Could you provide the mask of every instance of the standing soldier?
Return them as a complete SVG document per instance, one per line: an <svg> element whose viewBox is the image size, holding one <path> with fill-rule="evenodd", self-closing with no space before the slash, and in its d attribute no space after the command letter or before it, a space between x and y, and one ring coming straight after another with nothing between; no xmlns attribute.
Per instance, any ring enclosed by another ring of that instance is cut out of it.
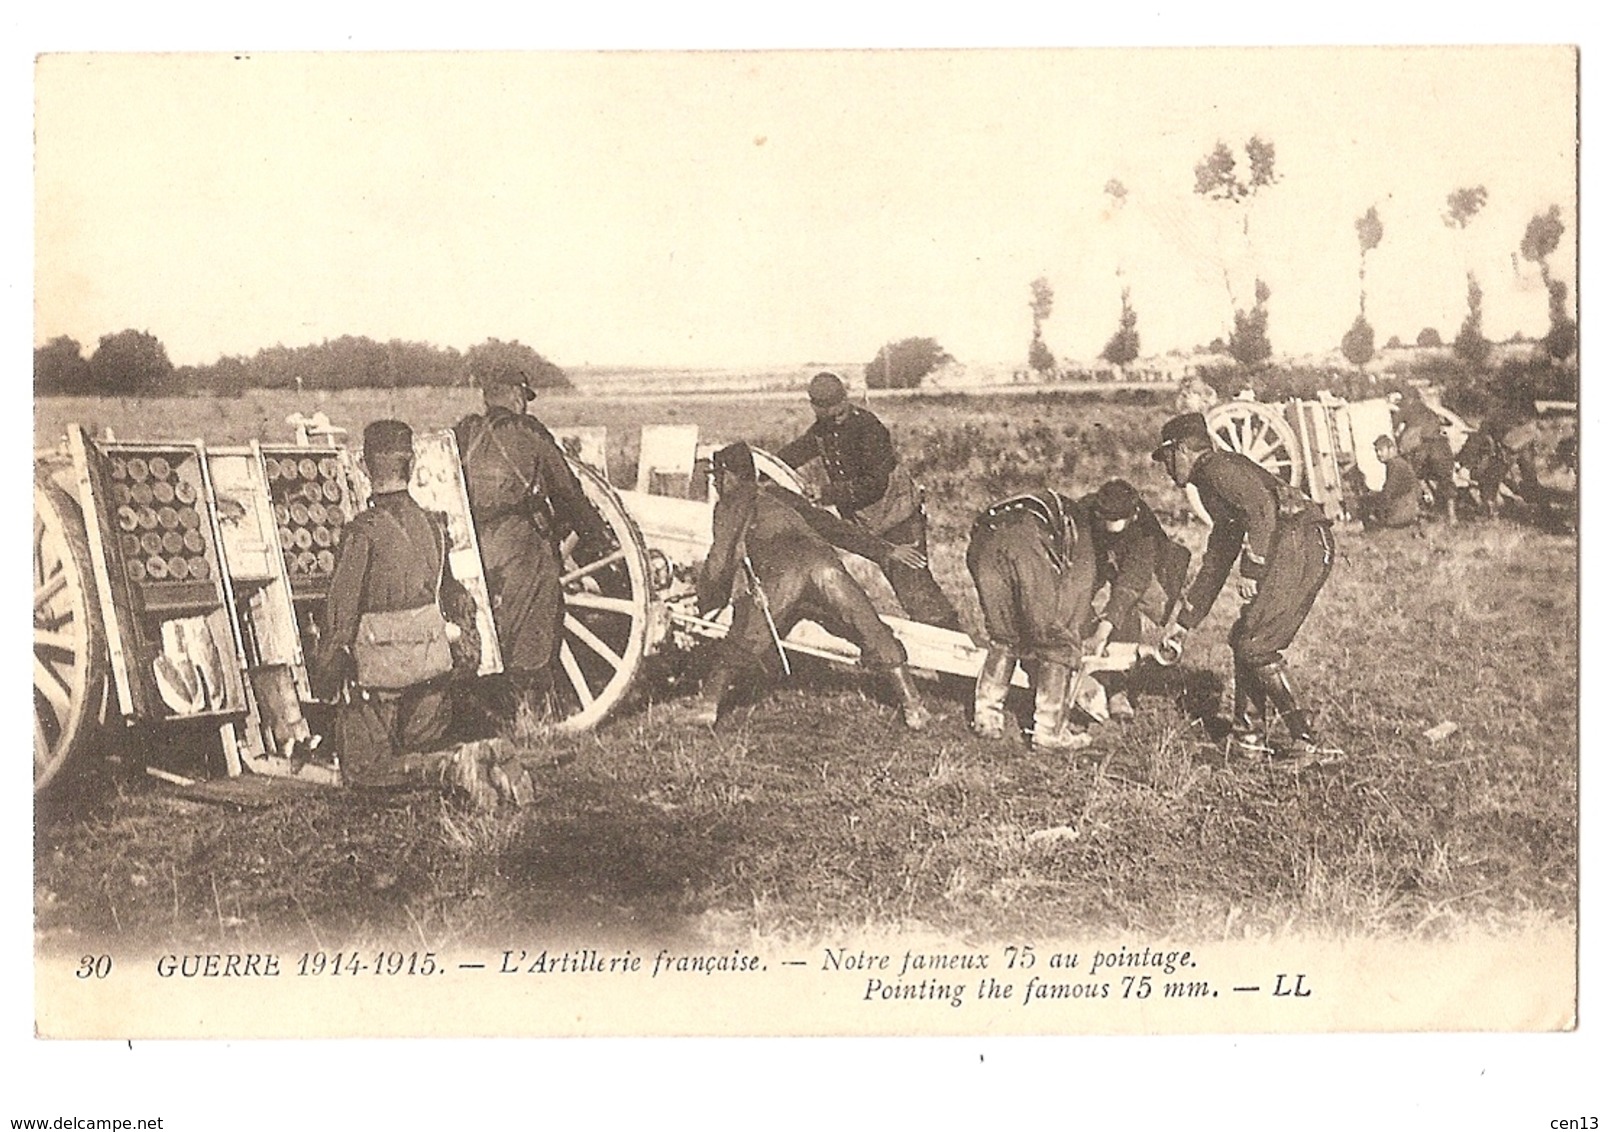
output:
<svg viewBox="0 0 1608 1132"><path fill-rule="evenodd" d="M452 667L451 628L442 613L442 590L456 584L446 570L447 537L439 518L423 510L407 492L413 461L412 430L402 421L380 420L365 428L363 459L372 487L371 506L347 525L331 581L314 667L319 686L340 700L335 728L343 781L357 787L392 788L431 779L463 791L478 808L495 804L494 783L517 801L525 801L530 791L528 776L514 764L498 769L491 763L495 748L482 743L449 750L441 747L453 716L448 684Z"/></svg>
<svg viewBox="0 0 1608 1132"><path fill-rule="evenodd" d="M734 605L731 629L690 713L694 721L713 726L723 697L742 667L760 665L781 650L780 642L800 620L811 619L860 646L862 666L887 673L908 728L921 731L930 719L905 669L906 652L832 549L833 542L882 564L896 558L913 567L920 558L912 547L894 547L815 507L807 518L785 490L758 485L752 453L746 444L736 443L714 453L713 470L719 496L712 519L712 544L697 581L700 616L708 616L730 602ZM817 528L831 530L831 542Z"/></svg>
<svg viewBox="0 0 1608 1132"><path fill-rule="evenodd" d="M560 542L572 530L578 535L580 551L600 551L611 542L607 528L588 500L552 434L524 409L535 393L519 375L497 370L480 379L486 411L462 419L454 428L508 683L514 701L503 710L515 709L522 700L540 715L552 687L552 666L560 643L563 615Z"/></svg>
<svg viewBox="0 0 1608 1132"><path fill-rule="evenodd" d="M809 397L816 419L804 434L777 453L781 460L796 470L819 458L827 477L827 485L811 495L812 501L836 508L842 517L862 525L872 534L892 544L914 545L924 560L927 553L926 513L917 488L907 469L898 460L888 430L874 414L850 403L842 378L829 371L816 374L809 385ZM959 617L925 563L919 568L892 561L883 570L903 609L911 619L944 628L959 629Z"/></svg>
<svg viewBox="0 0 1608 1132"><path fill-rule="evenodd" d="M1086 748L1092 741L1088 733L1073 731L1068 720L1070 683L1082 651L1082 641L1095 623L1091 605L1097 571L1088 505L1048 490L1002 500L980 513L972 526L966 562L976 587L989 645L975 691L973 731L991 740L1004 736L1004 703L1019 659L1027 664L1036 686L1032 745L1035 750L1057 752Z"/></svg>
<svg viewBox="0 0 1608 1132"><path fill-rule="evenodd" d="M1442 503L1448 525L1457 524L1455 469L1454 455L1444 431L1443 422L1425 402L1417 388L1408 388L1397 406L1399 421L1396 446L1401 456L1409 462L1417 479L1428 485L1437 501Z"/></svg>
<svg viewBox="0 0 1608 1132"><path fill-rule="evenodd" d="M1338 756L1339 751L1321 746L1308 713L1300 706L1283 654L1302 625L1332 569L1336 549L1330 523L1316 503L1240 453L1216 451L1202 414L1184 414L1167 421L1153 455L1179 487L1194 484L1213 524L1198 572L1183 601L1175 623L1164 633L1161 654L1176 660L1186 637L1208 614L1239 555L1240 594L1245 603L1228 636L1234 660L1233 744L1250 758L1271 753L1261 724L1268 704L1282 717L1294 743L1293 753L1301 762Z"/></svg>
<svg viewBox="0 0 1608 1132"><path fill-rule="evenodd" d="M1108 596L1086 650L1092 656L1102 655L1109 643L1138 645L1142 615L1158 626L1168 623L1184 589L1191 557L1188 549L1167 536L1154 512L1129 482L1118 479L1109 481L1085 500L1093 519L1092 530L1096 561L1096 587L1109 586ZM1107 672L1095 677L1106 686L1110 716L1117 719L1131 719L1133 714L1125 673Z"/></svg>

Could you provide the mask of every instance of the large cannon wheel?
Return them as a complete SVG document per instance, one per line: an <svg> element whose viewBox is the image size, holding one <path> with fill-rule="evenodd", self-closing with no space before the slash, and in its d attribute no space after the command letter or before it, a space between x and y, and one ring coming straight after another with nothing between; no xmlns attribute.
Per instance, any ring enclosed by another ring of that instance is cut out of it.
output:
<svg viewBox="0 0 1608 1132"><path fill-rule="evenodd" d="M1244 455L1294 487L1301 486L1303 468L1296 435L1278 408L1251 401L1230 401L1212 407L1205 414L1208 427L1219 448Z"/></svg>
<svg viewBox="0 0 1608 1132"><path fill-rule="evenodd" d="M56 779L97 721L106 678L105 643L81 511L66 492L46 480L36 479L34 492L33 563L34 597L34 704L35 708L34 785L36 793Z"/></svg>
<svg viewBox="0 0 1608 1132"><path fill-rule="evenodd" d="M611 532L613 545L601 554L580 555L573 535L566 541L561 580L564 596L563 629L554 681L560 719L557 729L569 732L585 730L598 724L620 702L637 672L654 634L654 591L646 545L638 527L611 486L593 469L571 458L570 463L586 495Z"/></svg>

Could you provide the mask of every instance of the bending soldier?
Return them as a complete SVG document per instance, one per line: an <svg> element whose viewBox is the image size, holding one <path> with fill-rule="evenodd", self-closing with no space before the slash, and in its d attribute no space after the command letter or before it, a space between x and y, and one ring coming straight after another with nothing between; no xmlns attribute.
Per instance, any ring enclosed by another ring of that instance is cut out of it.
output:
<svg viewBox="0 0 1608 1132"><path fill-rule="evenodd" d="M840 515L889 543L915 546L924 560L927 553L926 514L914 481L899 461L886 426L870 411L851 404L842 379L832 372L821 372L810 382L809 397L816 419L805 434L783 448L777 456L795 470L820 459L829 482L811 500L837 509ZM888 563L883 570L903 609L911 619L944 628L959 629L959 618L925 562L918 568L897 561Z"/></svg>
<svg viewBox="0 0 1608 1132"><path fill-rule="evenodd" d="M1095 624L1091 604L1095 586L1096 560L1088 505L1049 490L1006 499L982 511L973 522L966 561L977 591L989 645L975 691L973 732L988 739L1004 736L1004 703L1019 659L1027 664L1036 686L1032 744L1035 750L1055 752L1079 749L1092 743L1089 734L1072 730L1068 719L1070 686L1085 637Z"/></svg>
<svg viewBox="0 0 1608 1132"><path fill-rule="evenodd" d="M578 550L602 552L611 542L609 530L589 502L552 434L524 409L535 394L518 375L498 371L481 379L486 411L464 418L454 429L483 562L495 625L514 702L503 706L506 711L524 700L540 716L552 688L552 667L562 638L561 540L572 530L579 536Z"/></svg>
<svg viewBox="0 0 1608 1132"><path fill-rule="evenodd" d="M1188 549L1167 536L1155 514L1134 487L1125 480L1110 480L1085 500L1093 518L1092 530L1096 561L1096 587L1109 586L1107 599L1085 652L1101 656L1109 643L1138 645L1142 616L1157 625L1167 625L1183 592L1191 557ZM1134 716L1124 672L1101 672L1094 677L1106 686L1109 714L1115 719L1126 719Z"/></svg>
<svg viewBox="0 0 1608 1132"><path fill-rule="evenodd" d="M1262 727L1268 705L1282 717L1294 743L1294 753L1304 759L1340 754L1320 744L1307 711L1300 704L1283 655L1309 613L1332 568L1336 549L1330 524L1315 503L1243 455L1215 450L1203 416L1187 413L1167 421L1152 459L1163 465L1179 488L1193 483L1214 524L1198 572L1162 642L1163 655L1178 657L1186 635L1207 616L1238 556L1243 607L1228 636L1234 660L1233 743L1248 757L1272 753Z"/></svg>
<svg viewBox="0 0 1608 1132"><path fill-rule="evenodd" d="M781 489L758 484L751 449L739 442L715 452L713 467L719 497L713 515L713 543L698 578L699 613L706 617L730 602L734 605L732 626L690 712L694 721L713 726L722 700L741 668L765 663L780 650L780 642L800 620L809 619L860 646L862 665L887 674L908 728L920 731L930 719L906 671L906 652L832 549L834 543L878 562L901 561L913 567L921 558L911 547L895 547Z"/></svg>
<svg viewBox="0 0 1608 1132"><path fill-rule="evenodd" d="M369 508L347 525L331 580L314 667L321 687L338 699L336 737L344 782L355 787L391 788L427 781L462 790L477 807L495 805L494 787L520 803L529 798L529 779L515 762L498 768L499 749L483 743L450 749L441 746L453 719L448 682L452 670L451 629L442 612L442 594L457 585L446 569L447 536L439 518L423 510L407 492L413 461L412 430L401 421L381 420L365 428L363 458L373 489Z"/></svg>

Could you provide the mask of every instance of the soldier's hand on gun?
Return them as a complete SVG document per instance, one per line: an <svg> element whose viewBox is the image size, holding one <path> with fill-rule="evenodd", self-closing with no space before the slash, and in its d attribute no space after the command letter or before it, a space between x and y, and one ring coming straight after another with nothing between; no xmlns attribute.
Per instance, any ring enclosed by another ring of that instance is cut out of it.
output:
<svg viewBox="0 0 1608 1132"><path fill-rule="evenodd" d="M1181 659L1184 643L1188 630L1175 622L1165 630L1157 650L1157 661L1164 665L1173 665Z"/></svg>
<svg viewBox="0 0 1608 1132"><path fill-rule="evenodd" d="M899 544L893 546L888 555L889 561L910 569L926 569L928 562L927 557L919 551L915 544Z"/></svg>
<svg viewBox="0 0 1608 1132"><path fill-rule="evenodd" d="M1248 602L1254 599L1259 591L1259 583L1254 579L1241 577L1239 581L1239 594L1242 600Z"/></svg>
<svg viewBox="0 0 1608 1132"><path fill-rule="evenodd" d="M1083 651L1086 656L1099 657L1105 655L1107 645L1115 627L1110 621L1102 619L1098 623L1093 634L1083 642Z"/></svg>

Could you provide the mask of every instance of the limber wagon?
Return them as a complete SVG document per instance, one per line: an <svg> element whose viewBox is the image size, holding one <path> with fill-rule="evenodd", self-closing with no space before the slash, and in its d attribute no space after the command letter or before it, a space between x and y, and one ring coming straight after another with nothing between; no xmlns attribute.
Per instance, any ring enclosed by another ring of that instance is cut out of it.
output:
<svg viewBox="0 0 1608 1132"><path fill-rule="evenodd" d="M197 742L214 750L208 773L274 776L333 786L340 782L339 760L320 745L316 718L329 707L315 697L307 667L344 527L366 504L369 488L359 464L327 419L295 416L293 440L213 447L200 440L130 440L71 426L59 446L36 454L34 540L34 789L44 790L87 750L123 733L135 758ZM553 726L562 732L593 728L619 706L654 651L724 636L730 618L698 615L695 576L709 545L713 502L695 427L645 427L635 487L618 490L608 481L602 430L576 429L559 435L585 494L611 531L611 543L582 557L572 536L563 545L564 616ZM412 493L424 508L446 515L450 570L474 600L481 648L478 675L499 674L502 660L453 433L417 433ZM917 669L975 679L985 653L964 634L897 618L886 618ZM856 646L804 621L783 642L787 651L847 664L858 659ZM761 474L792 491L803 487L786 465L762 452L756 454ZM157 777L181 777L152 764Z"/></svg>

